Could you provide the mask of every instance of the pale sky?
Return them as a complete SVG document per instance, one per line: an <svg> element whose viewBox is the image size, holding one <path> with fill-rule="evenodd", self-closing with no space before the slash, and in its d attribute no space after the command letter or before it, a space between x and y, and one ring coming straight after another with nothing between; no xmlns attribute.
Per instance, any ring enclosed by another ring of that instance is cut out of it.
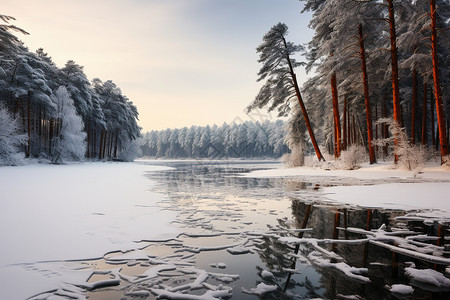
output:
<svg viewBox="0 0 450 300"><path fill-rule="evenodd" d="M256 95L261 84L256 82L259 69L258 56L255 49L261 42L263 36L275 23L284 22L289 26L289 40L296 43L306 43L312 37L312 31L307 26L310 16L300 13L303 4L296 0L74 0L2 0L2 13L15 17L13 24L29 32L29 36L18 36L32 52L41 47L50 55L59 68L70 59L83 66L89 80L97 77L104 81L111 80L117 84L125 95L138 107L140 123L144 132L154 129L177 128L185 126L230 123L236 120L246 120L250 118L243 111ZM276 118L275 114L267 115L264 111L264 118L255 112L250 119ZM297 69L297 73L301 82L305 79L303 70Z"/></svg>

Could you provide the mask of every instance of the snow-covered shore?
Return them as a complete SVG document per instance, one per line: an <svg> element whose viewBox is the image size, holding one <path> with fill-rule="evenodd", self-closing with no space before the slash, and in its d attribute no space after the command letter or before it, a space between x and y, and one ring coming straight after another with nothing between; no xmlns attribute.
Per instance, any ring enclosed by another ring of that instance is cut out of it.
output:
<svg viewBox="0 0 450 300"><path fill-rule="evenodd" d="M323 191L329 201L371 208L399 209L408 211L419 209L423 216L432 216L437 218L450 220L450 204L449 200L450 194L450 168L438 166L426 166L419 174L396 168L390 163L381 163L372 165L364 165L358 170L336 170L308 167L286 168L280 165L278 169L260 170L241 175L246 177L261 178L286 177L319 184L333 182L338 183L338 186L324 187ZM361 182L355 185L355 180Z"/></svg>
<svg viewBox="0 0 450 300"><path fill-rule="evenodd" d="M17 167L1 167L0 172L1 209L0 213L0 240L2 245L0 259L0 290L2 299L23 299L47 289L55 288L55 277L28 271L15 265L43 261L86 259L101 257L109 251L134 249L139 246L134 242L143 239L163 239L175 237L179 230L169 223L175 218L175 213L163 210L157 203L163 199L161 195L151 192L152 182L144 176L146 172L168 169L167 167L130 163L98 163L62 165L32 165Z"/></svg>

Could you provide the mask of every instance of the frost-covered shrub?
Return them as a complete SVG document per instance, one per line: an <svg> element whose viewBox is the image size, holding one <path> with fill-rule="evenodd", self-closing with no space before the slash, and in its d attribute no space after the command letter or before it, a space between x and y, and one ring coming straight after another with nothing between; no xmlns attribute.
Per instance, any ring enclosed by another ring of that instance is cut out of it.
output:
<svg viewBox="0 0 450 300"><path fill-rule="evenodd" d="M288 167L294 167L303 166L305 162L305 157L304 148L300 145L296 145L292 147L291 153L285 154L281 157L281 161Z"/></svg>
<svg viewBox="0 0 450 300"><path fill-rule="evenodd" d="M26 144L27 138L27 134L21 134L18 120L13 118L10 112L4 107L0 105L0 165L18 165L23 163L23 153L19 152L19 146Z"/></svg>
<svg viewBox="0 0 450 300"><path fill-rule="evenodd" d="M60 135L54 138L53 142L54 146L54 151L52 159L53 163L61 163L64 159L75 160L79 160L83 159L86 151L86 141L85 143L86 134L84 131L84 125L82 119L77 113L72 99L64 86L60 86L51 100L57 105L57 118L61 120L61 126Z"/></svg>
<svg viewBox="0 0 450 300"><path fill-rule="evenodd" d="M336 170L337 169L352 170L360 168L360 164L367 160L367 152L365 148L363 146L359 145L352 145L346 150L341 152L341 154L337 161L335 163Z"/></svg>
<svg viewBox="0 0 450 300"><path fill-rule="evenodd" d="M121 152L118 157L119 160L123 161L130 162L137 158L141 155L141 150L140 146L141 142L140 139L135 139L127 144L126 146Z"/></svg>
<svg viewBox="0 0 450 300"><path fill-rule="evenodd" d="M379 124L383 123L388 125L391 137L384 139L380 139L376 141L376 144L380 146L384 146L387 142L393 149L394 154L398 156L398 165L408 170L416 171L420 171L424 166L429 157L429 153L427 148L422 145L412 145L404 127L401 127L395 120L388 118L384 118L377 121L378 125ZM397 143L394 141L397 140Z"/></svg>

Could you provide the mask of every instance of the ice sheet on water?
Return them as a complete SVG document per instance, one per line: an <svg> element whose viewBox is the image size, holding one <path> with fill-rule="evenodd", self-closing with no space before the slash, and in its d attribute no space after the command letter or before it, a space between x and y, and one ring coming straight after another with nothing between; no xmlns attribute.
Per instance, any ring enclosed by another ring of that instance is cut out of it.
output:
<svg viewBox="0 0 450 300"><path fill-rule="evenodd" d="M277 290L279 288L275 285L268 285L262 282L261 282L254 288L248 289L242 288L242 292L247 294L251 294L259 296L261 296L267 293L272 292Z"/></svg>
<svg viewBox="0 0 450 300"><path fill-rule="evenodd" d="M405 295L410 295L414 293L414 289L412 286L401 284L395 284L390 287L387 288L394 294Z"/></svg>
<svg viewBox="0 0 450 300"><path fill-rule="evenodd" d="M261 275L262 278L273 278L274 276L272 272L266 270L262 270Z"/></svg>
<svg viewBox="0 0 450 300"><path fill-rule="evenodd" d="M426 289L430 289L435 290L434 288L445 290L450 290L450 280L441 273L431 269L417 269L413 267L405 268L405 273L411 280L413 284L419 284L422 288Z"/></svg>

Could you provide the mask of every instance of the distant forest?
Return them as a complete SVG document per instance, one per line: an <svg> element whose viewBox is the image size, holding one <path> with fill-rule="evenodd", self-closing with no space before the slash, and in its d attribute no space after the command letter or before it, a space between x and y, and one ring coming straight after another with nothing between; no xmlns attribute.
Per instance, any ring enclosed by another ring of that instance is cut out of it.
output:
<svg viewBox="0 0 450 300"><path fill-rule="evenodd" d="M208 158L212 159L235 158L244 157L248 158L257 157L266 157L277 158L288 152L288 148L285 141L286 135L285 123L279 120L275 122L266 121L262 123L256 122L235 123L230 125L225 123L221 126L196 126L186 127L179 129L168 129L164 130L147 132L144 136L141 146L142 156L161 158Z"/></svg>

